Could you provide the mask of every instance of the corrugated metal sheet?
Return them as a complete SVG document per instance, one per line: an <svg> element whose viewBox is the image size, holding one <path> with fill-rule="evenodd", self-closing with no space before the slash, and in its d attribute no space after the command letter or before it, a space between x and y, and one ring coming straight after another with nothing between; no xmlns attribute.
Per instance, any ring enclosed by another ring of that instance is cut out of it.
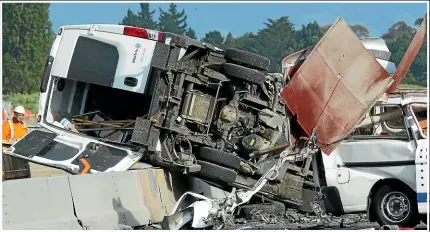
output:
<svg viewBox="0 0 430 232"><path fill-rule="evenodd" d="M425 37L426 27L427 15L426 15L423 20L421 25L419 29L415 35L413 39L404 56L399 64L395 73L393 76L394 82L388 89L385 93L390 93L397 89L403 79L405 75L409 70L410 67L418 53L423 43Z"/></svg>
<svg viewBox="0 0 430 232"><path fill-rule="evenodd" d="M367 50L342 18L338 18L324 36L314 48L309 56L294 75L289 83L282 91L281 95L289 109L297 118L299 125L310 135L314 129L318 137L318 142L325 154L330 154L344 137L349 134L360 119L376 102L393 82L388 73Z"/></svg>

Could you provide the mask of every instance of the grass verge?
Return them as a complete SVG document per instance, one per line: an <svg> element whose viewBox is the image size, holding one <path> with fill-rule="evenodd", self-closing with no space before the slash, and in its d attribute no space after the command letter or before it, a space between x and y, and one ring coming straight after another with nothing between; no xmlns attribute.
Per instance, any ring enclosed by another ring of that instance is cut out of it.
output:
<svg viewBox="0 0 430 232"><path fill-rule="evenodd" d="M38 112L38 108L39 98L40 92L35 92L37 93L27 94L13 94L3 95L3 100L11 102L12 106L14 107L18 105L22 105L24 108L29 109L34 113L32 114L37 114Z"/></svg>

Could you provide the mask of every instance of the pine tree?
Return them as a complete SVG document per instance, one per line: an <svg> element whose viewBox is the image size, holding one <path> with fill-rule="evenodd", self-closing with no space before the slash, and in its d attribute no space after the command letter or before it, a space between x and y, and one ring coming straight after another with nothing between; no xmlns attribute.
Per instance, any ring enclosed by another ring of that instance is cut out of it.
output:
<svg viewBox="0 0 430 232"><path fill-rule="evenodd" d="M266 27L258 32L256 41L255 48L261 52L258 53L267 57L271 60L271 65L269 69L270 72L281 72L281 62L283 58L292 53L296 50L297 44L295 37L295 31L293 25L290 21L288 17L282 17L276 20L268 19L268 23L265 23Z"/></svg>
<svg viewBox="0 0 430 232"><path fill-rule="evenodd" d="M139 27L140 21L138 15L134 13L134 12L130 10L132 9L128 9L127 14L119 24L121 25L125 25L130 26Z"/></svg>
<svg viewBox="0 0 430 232"><path fill-rule="evenodd" d="M54 38L52 30L52 25L49 19L49 4L43 3L8 3L3 5L3 38L3 93L29 93L38 91L41 77L48 54Z"/></svg>
<svg viewBox="0 0 430 232"><path fill-rule="evenodd" d="M208 43L215 46L220 47L221 47L224 41L224 37L222 36L221 32L217 31L216 29L205 34L204 39L203 37L202 42Z"/></svg>
<svg viewBox="0 0 430 232"><path fill-rule="evenodd" d="M153 30L157 29L157 24L153 19L153 15L155 12L155 10L151 11L150 12L150 7L149 3L140 3L140 11L138 14L139 22L138 26L144 28Z"/></svg>
<svg viewBox="0 0 430 232"><path fill-rule="evenodd" d="M163 11L160 7L159 9L160 13L158 28L161 31L165 32L169 32L181 35L184 35L187 30L188 26L186 22L187 18L185 14L185 9L180 12L177 11L177 5L173 3L171 3L167 12Z"/></svg>
<svg viewBox="0 0 430 232"><path fill-rule="evenodd" d="M232 34L233 33L229 32L226 37L224 42L223 43L222 47L225 49L228 48L232 48L236 47L236 43L235 39Z"/></svg>
<svg viewBox="0 0 430 232"><path fill-rule="evenodd" d="M185 34L187 36L190 38L194 39L198 39L197 38L195 31L190 27L190 29L189 27Z"/></svg>

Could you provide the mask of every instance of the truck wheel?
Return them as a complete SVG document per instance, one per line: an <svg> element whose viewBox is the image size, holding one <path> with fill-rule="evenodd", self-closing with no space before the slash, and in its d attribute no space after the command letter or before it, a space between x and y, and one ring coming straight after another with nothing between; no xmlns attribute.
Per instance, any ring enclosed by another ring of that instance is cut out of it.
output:
<svg viewBox="0 0 430 232"><path fill-rule="evenodd" d="M270 65L270 60L267 58L263 56L253 53L237 49L231 48L225 50L224 58L229 62L245 66L250 68L254 68L260 70L267 71Z"/></svg>
<svg viewBox="0 0 430 232"><path fill-rule="evenodd" d="M257 70L241 66L236 64L228 63L223 63L222 66L225 74L228 76L238 79L257 84L263 84L265 81L265 74Z"/></svg>
<svg viewBox="0 0 430 232"><path fill-rule="evenodd" d="M198 160L197 163L201 166L201 170L197 172L195 172L196 175L220 181L227 183L231 183L235 182L235 181L237 174L235 171L218 165L203 161Z"/></svg>
<svg viewBox="0 0 430 232"><path fill-rule="evenodd" d="M201 147L198 151L198 157L202 160L206 161L223 166L224 167L231 168L236 170L239 169L240 164L241 160L239 157L213 148L207 147Z"/></svg>
<svg viewBox="0 0 430 232"><path fill-rule="evenodd" d="M416 199L414 192L406 187L398 186L384 185L379 188L375 193L372 202L371 210L375 213L376 221L381 225L397 225L403 227L413 227L418 224L419 218L418 207Z"/></svg>
<svg viewBox="0 0 430 232"><path fill-rule="evenodd" d="M277 215L284 214L285 212L285 205L281 203L272 203L252 204L244 205L240 207L239 212L242 215L246 217L244 218L251 219L255 212L260 212L268 214Z"/></svg>

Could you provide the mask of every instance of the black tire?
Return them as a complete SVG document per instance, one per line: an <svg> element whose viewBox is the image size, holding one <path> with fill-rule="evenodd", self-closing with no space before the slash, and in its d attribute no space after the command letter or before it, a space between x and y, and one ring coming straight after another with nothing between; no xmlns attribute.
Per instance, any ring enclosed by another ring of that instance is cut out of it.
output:
<svg viewBox="0 0 430 232"><path fill-rule="evenodd" d="M251 68L254 68L260 70L266 71L269 69L270 63L270 59L267 58L263 56L253 53L237 49L231 48L225 50L224 57L227 61L233 63L237 64Z"/></svg>
<svg viewBox="0 0 430 232"><path fill-rule="evenodd" d="M377 189L374 195L372 200L371 211L374 211L376 221L381 225L397 225L401 227L413 227L417 225L419 221L419 215L416 197L413 191L408 188L404 186L384 185ZM405 202L405 206L409 204L409 213L404 213L407 215L403 218L393 219L389 214L385 204L390 197L401 197L406 200L401 200L401 202ZM391 217L391 220L387 219Z"/></svg>
<svg viewBox="0 0 430 232"><path fill-rule="evenodd" d="M248 219L252 218L254 212L259 211L263 213L271 214L276 215L284 214L286 209L285 210L285 205L281 203L264 203L260 204L251 204L240 206L240 210L239 213L244 216Z"/></svg>
<svg viewBox="0 0 430 232"><path fill-rule="evenodd" d="M228 76L239 79L249 82L257 84L263 84L265 81L265 74L257 70L241 66L236 64L228 63L223 63L222 66L224 73Z"/></svg>
<svg viewBox="0 0 430 232"><path fill-rule="evenodd" d="M214 164L204 161L197 160L199 161L196 162L200 165L201 165L201 170L197 172L195 172L196 175L224 182L229 184L230 183L234 183L236 179L237 174L234 170Z"/></svg>
<svg viewBox="0 0 430 232"><path fill-rule="evenodd" d="M235 170L239 169L241 160L238 156L232 155L229 153L218 150L213 148L207 147L201 147L198 151L198 158L202 160L206 161L223 166L224 167L235 169Z"/></svg>

